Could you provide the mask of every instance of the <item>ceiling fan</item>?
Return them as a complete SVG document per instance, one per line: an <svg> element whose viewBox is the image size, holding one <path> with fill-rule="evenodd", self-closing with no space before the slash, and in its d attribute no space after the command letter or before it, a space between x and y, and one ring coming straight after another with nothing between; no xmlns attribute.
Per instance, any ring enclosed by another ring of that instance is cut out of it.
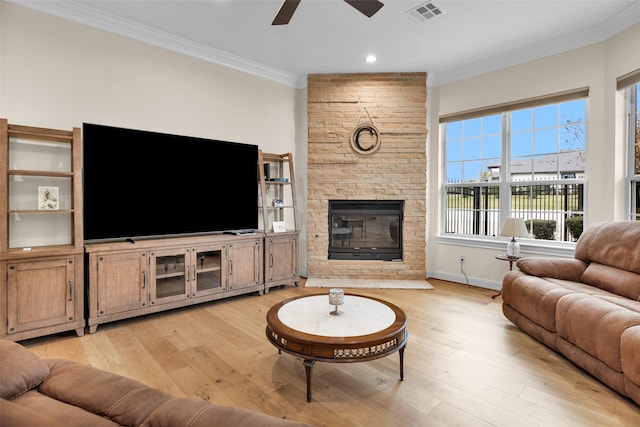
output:
<svg viewBox="0 0 640 427"><path fill-rule="evenodd" d="M284 0L284 3L272 23L272 25L284 25L288 24L301 0ZM383 3L376 0L343 0L368 17L372 17L379 9L383 7Z"/></svg>

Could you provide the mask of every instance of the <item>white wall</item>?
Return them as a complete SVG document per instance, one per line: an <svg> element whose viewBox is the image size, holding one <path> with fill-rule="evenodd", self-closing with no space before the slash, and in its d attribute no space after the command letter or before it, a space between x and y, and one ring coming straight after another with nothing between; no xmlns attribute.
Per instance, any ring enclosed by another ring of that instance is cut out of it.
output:
<svg viewBox="0 0 640 427"><path fill-rule="evenodd" d="M0 2L0 45L2 54L0 61L0 116L8 119L9 123L67 129L86 122L256 144L268 152L288 152L294 150L296 90L290 87L99 30L53 17L5 2Z"/></svg>
<svg viewBox="0 0 640 427"><path fill-rule="evenodd" d="M441 143L438 132L438 116L589 86L590 90L588 109L588 148L587 169L588 173L586 222L626 219L624 173L625 153L620 111L616 111L616 78L640 67L640 56L637 49L640 44L640 23L605 42L475 77L429 89L428 122L429 128L428 155L429 163L427 267L428 276L463 282L498 289L509 264L495 259L495 255L504 253L506 244L466 245L438 237L442 217L440 193L443 182L441 163ZM544 250L536 253L536 247L525 248L522 255L543 254ZM464 274L460 268L459 257L465 255ZM571 250L556 253L572 256Z"/></svg>

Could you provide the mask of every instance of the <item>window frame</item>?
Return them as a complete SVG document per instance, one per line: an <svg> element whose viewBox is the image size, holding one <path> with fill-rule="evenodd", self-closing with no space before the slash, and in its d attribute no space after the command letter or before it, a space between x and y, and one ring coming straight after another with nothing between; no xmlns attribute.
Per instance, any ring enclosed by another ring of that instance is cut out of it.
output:
<svg viewBox="0 0 640 427"><path fill-rule="evenodd" d="M498 248L503 249L505 238L500 236L449 233L445 231L447 210L447 188L451 187L447 182L446 123L498 114L502 114L501 167L501 179L497 182L485 182L481 181L470 183L461 182L455 186L464 187L479 187L498 186L500 194L511 194L511 187L518 184L510 179L511 139L511 131L510 124L512 111L561 103L568 101L584 99L586 103L585 108L585 154L587 150L588 134L589 87L584 87L562 92L538 97L440 116L439 121L439 135L441 143L441 173L442 191L439 199L441 216L436 242L445 244L466 245L493 249ZM527 252L540 254L565 256L571 254L575 247L575 242L552 240L524 239L519 242ZM551 181L544 181L545 184L583 184L584 205L583 212L585 224L586 216L588 175L587 164L585 164L584 179L558 179ZM508 197L500 197L499 214L500 221L510 215L512 210ZM527 181L525 185L534 185Z"/></svg>
<svg viewBox="0 0 640 427"><path fill-rule="evenodd" d="M640 172L636 173L636 148L637 116L640 109L640 100L638 94L640 91L640 83L636 83L630 85L625 88L626 123L627 171L626 175L627 187L627 214L629 220L640 220L640 212L636 212L636 207L638 206L637 193L640 186Z"/></svg>

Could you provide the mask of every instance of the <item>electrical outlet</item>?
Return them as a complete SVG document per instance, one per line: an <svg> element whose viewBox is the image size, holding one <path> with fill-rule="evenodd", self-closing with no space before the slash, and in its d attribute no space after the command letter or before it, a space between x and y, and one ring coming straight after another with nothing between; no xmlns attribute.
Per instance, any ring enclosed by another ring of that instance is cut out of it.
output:
<svg viewBox="0 0 640 427"><path fill-rule="evenodd" d="M459 259L460 263L464 263L465 261L465 256L463 255L459 255Z"/></svg>

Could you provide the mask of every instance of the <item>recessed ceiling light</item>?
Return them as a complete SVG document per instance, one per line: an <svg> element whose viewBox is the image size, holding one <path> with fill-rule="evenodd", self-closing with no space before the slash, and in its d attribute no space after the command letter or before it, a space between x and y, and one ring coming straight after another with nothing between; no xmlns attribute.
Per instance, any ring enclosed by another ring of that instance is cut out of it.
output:
<svg viewBox="0 0 640 427"><path fill-rule="evenodd" d="M368 55L365 60L369 63L373 63L376 62L377 59L375 55Z"/></svg>

